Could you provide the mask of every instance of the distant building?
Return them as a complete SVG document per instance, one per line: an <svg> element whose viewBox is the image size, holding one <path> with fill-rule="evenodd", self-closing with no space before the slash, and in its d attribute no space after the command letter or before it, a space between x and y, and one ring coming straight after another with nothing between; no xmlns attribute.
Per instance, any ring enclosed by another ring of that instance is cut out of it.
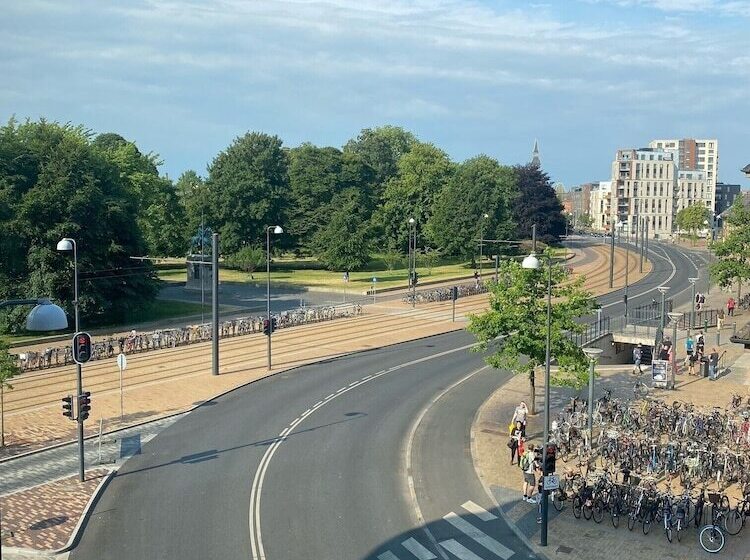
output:
<svg viewBox="0 0 750 560"><path fill-rule="evenodd" d="M741 170L749 179L750 177L750 164L748 164Z"/></svg>
<svg viewBox="0 0 750 560"><path fill-rule="evenodd" d="M534 147L532 153L531 165L538 167L541 167L541 163L539 155L539 151L538 142L535 138Z"/></svg>
<svg viewBox="0 0 750 560"><path fill-rule="evenodd" d="M581 185L574 187L569 191L568 196L571 203L571 211L576 218L590 213L590 199L592 189L598 188L599 183L586 183Z"/></svg>
<svg viewBox="0 0 750 560"><path fill-rule="evenodd" d="M703 170L706 174L706 185L711 192L707 193L706 200L710 199L711 203L709 208L713 209L715 205L715 187L718 179L719 156L717 139L662 139L650 141L649 148L662 149L675 154L675 162L679 170Z"/></svg>
<svg viewBox="0 0 750 560"><path fill-rule="evenodd" d="M592 229L599 231L608 231L611 218L611 202L612 182L606 181L597 184L590 189L589 206L588 213L592 220Z"/></svg>
<svg viewBox="0 0 750 560"><path fill-rule="evenodd" d="M740 196L741 192L741 185L737 184L727 184L720 182L716 184L715 208L714 206L715 215L719 216L720 215L732 206L737 196Z"/></svg>

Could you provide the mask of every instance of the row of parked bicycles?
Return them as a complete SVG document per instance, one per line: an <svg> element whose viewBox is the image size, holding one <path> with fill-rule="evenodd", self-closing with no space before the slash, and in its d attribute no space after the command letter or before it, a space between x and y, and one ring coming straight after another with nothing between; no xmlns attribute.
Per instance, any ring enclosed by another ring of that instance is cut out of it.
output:
<svg viewBox="0 0 750 560"><path fill-rule="evenodd" d="M132 354L208 341L212 339L212 325L207 323L168 329L162 329L146 332L132 331L126 335L98 339L92 342L92 361L112 357L118 353ZM284 328L361 315L362 307L358 302L344 305L308 307L279 312L272 315L276 322L276 328ZM17 363L22 371L40 370L73 364L72 347L68 344L64 346L48 347L42 351L28 351L16 355ZM245 316L223 321L219 325L219 337L225 338L263 332L265 316Z"/></svg>
<svg viewBox="0 0 750 560"><path fill-rule="evenodd" d="M452 299L452 287L441 287L432 289L416 291L414 294L410 292L403 296L402 301L409 303L416 301L416 303L425 303L447 301ZM487 292L487 285L484 283L479 283L472 285L457 285L457 297L459 298L481 294Z"/></svg>
<svg viewBox="0 0 750 560"><path fill-rule="evenodd" d="M701 546L708 552L717 552L723 548L726 534L735 536L743 528L750 513L750 399L735 394L725 408L700 409L689 403L674 402L670 405L658 400L620 401L607 390L594 406L592 435L588 431L588 406L575 398L558 415L552 426L551 436L559 458L564 462L574 462L579 470L567 468L559 489L553 494L553 505L561 511L569 500L575 516L600 522L607 514L616 528L624 518L631 530L640 523L644 534L648 534L654 525L662 526L670 542L675 535L679 541L691 525L698 527ZM729 488L741 489L742 498L731 504ZM667 481L667 489L657 490L657 481ZM676 494L671 491L676 483L681 489ZM622 475L622 482L617 482L617 475Z"/></svg>
<svg viewBox="0 0 750 560"><path fill-rule="evenodd" d="M658 490L655 477L642 479L625 472L620 483L614 470L603 470L585 474L568 469L560 481L560 487L552 493L552 504L558 512L570 505L575 518L582 518L600 523L607 517L615 529L624 523L631 532L639 524L644 535L648 535L655 526L661 528L669 542L680 541L691 528L697 529L700 546L709 553L717 553L725 547L726 535L738 535L750 516L750 484L743 487L743 498L732 507L729 497L722 493L708 491L705 485L696 490L687 486L678 494L673 493L671 484L663 491Z"/></svg>

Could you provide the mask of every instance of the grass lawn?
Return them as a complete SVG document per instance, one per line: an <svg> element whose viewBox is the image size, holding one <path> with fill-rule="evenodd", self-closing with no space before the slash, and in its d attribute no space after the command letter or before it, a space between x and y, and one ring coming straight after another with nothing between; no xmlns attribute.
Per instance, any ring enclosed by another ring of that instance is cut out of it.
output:
<svg viewBox="0 0 750 560"><path fill-rule="evenodd" d="M272 264L271 278L273 282L338 289L346 289L363 292L371 287L373 277L377 278L377 288L382 288L408 285L408 270L405 266L388 271L384 265L377 267L377 261L373 261L367 270L351 272L349 284L343 283L343 273L312 267L315 262L308 259L296 261L289 259L278 259ZM425 266L417 266L420 282L440 280L448 280L452 278L469 276L474 274L469 262L454 262L441 263L430 270ZM220 273L220 280L230 282L244 282L250 280L250 274L240 271L221 268ZM185 282L186 274L185 268L158 271L159 278L168 282ZM266 274L264 269L254 273L255 280L265 279ZM483 268L488 271L495 265L486 258L483 263ZM299 267L295 268L296 263Z"/></svg>

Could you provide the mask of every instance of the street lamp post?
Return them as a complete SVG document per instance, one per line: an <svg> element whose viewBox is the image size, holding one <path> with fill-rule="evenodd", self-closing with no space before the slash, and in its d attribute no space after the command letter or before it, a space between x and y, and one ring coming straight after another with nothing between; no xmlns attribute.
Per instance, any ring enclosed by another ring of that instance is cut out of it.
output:
<svg viewBox="0 0 750 560"><path fill-rule="evenodd" d="M593 438L593 414L594 410L593 406L594 398L594 384L595 366L598 356L604 351L599 348L587 347L583 349L583 351L590 361L588 390L588 422L587 427L589 436L588 441L589 449L591 449Z"/></svg>
<svg viewBox="0 0 750 560"><path fill-rule="evenodd" d="M483 249L483 240L484 220L489 218L489 215L486 213L484 213L480 222L480 228L479 251L479 277L480 283L482 280L482 271Z"/></svg>
<svg viewBox="0 0 750 560"><path fill-rule="evenodd" d="M691 284L692 290L691 309L689 317L689 321L687 327L687 333L689 337L691 329L694 324L695 320L695 310L696 288L696 283L700 278L694 277L687 278Z"/></svg>
<svg viewBox="0 0 750 560"><path fill-rule="evenodd" d="M80 332L79 311L78 276L77 257L77 244L75 240L71 238L64 238L58 242L56 249L62 252L67 252L72 251L73 255L74 269L74 301L75 333ZM82 483L85 479L84 474L85 468L84 445L84 420L80 414L78 414L77 421L77 438L79 462L79 479ZM83 394L82 375L82 364L76 363L76 376L77 398L79 401Z"/></svg>
<svg viewBox="0 0 750 560"><path fill-rule="evenodd" d="M547 460L549 445L550 403L550 372L551 350L551 308L552 286L552 263L551 258L547 257L548 274L547 283L547 328L545 362L544 416L544 434L542 468L543 466L543 476L547 476ZM548 490L542 490L541 513L542 520L541 527L540 542L541 546L547 546L548 520ZM522 261L522 267L525 269L539 269L542 265L533 252Z"/></svg>
<svg viewBox="0 0 750 560"><path fill-rule="evenodd" d="M414 218L408 219L409 227L409 282L411 286L412 294L412 307L415 308L416 298L416 240L416 222Z"/></svg>
<svg viewBox="0 0 750 560"><path fill-rule="evenodd" d="M675 389L675 375L677 364L676 354L677 352L677 329L680 318L684 315L680 312L670 312L669 317L672 323L673 329L672 352L672 363L670 381L670 388Z"/></svg>
<svg viewBox="0 0 750 560"><path fill-rule="evenodd" d="M615 247L615 229L614 224L610 232L611 236L610 251L610 260L609 283L609 288L613 288L614 272Z"/></svg>
<svg viewBox="0 0 750 560"><path fill-rule="evenodd" d="M267 369L271 370L272 365L271 340L273 329L273 325L271 313L270 302L270 236L272 229L274 234L282 234L283 230L281 226L275 225L277 226L269 226L266 228L267 240L267 315L268 325L267 348Z"/></svg>

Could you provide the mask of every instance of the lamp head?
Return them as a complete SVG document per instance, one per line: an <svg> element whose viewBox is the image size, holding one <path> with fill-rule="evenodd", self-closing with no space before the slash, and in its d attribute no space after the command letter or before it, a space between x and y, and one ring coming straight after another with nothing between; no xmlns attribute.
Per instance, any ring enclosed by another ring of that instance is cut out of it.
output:
<svg viewBox="0 0 750 560"><path fill-rule="evenodd" d="M679 321L682 317L684 314L680 312L669 312L668 315L671 321L675 322L675 323Z"/></svg>
<svg viewBox="0 0 750 560"><path fill-rule="evenodd" d="M662 294L665 294L671 289L667 286L660 286L656 289Z"/></svg>
<svg viewBox="0 0 750 560"><path fill-rule="evenodd" d="M695 277L690 277L692 278L688 278L688 279L691 284L695 284L699 279Z"/></svg>
<svg viewBox="0 0 750 560"><path fill-rule="evenodd" d="M523 259L522 264L522 268L527 269L539 269L541 265L539 260L533 252Z"/></svg>
<svg viewBox="0 0 750 560"><path fill-rule="evenodd" d="M58 243L56 247L57 251L65 252L74 250L74 245L75 243L73 239L69 238L62 238Z"/></svg>
<svg viewBox="0 0 750 560"><path fill-rule="evenodd" d="M27 317L26 324L26 330L33 331L45 331L62 330L67 329L68 325L67 316L62 308L52 303L48 300L44 299L30 311Z"/></svg>
<svg viewBox="0 0 750 560"><path fill-rule="evenodd" d="M276 234L281 234L283 233L283 229L282 227L277 225L273 229L273 233Z"/></svg>
<svg viewBox="0 0 750 560"><path fill-rule="evenodd" d="M410 218L408 221L409 224L413 224L415 223L415 219L414 218Z"/></svg>
<svg viewBox="0 0 750 560"><path fill-rule="evenodd" d="M483 216L483 218L487 219L488 217L489 219L489 215L486 213L484 213Z"/></svg>
<svg viewBox="0 0 750 560"><path fill-rule="evenodd" d="M599 348L590 347L586 347L582 349L584 353L590 360L595 360L603 351L603 350Z"/></svg>

